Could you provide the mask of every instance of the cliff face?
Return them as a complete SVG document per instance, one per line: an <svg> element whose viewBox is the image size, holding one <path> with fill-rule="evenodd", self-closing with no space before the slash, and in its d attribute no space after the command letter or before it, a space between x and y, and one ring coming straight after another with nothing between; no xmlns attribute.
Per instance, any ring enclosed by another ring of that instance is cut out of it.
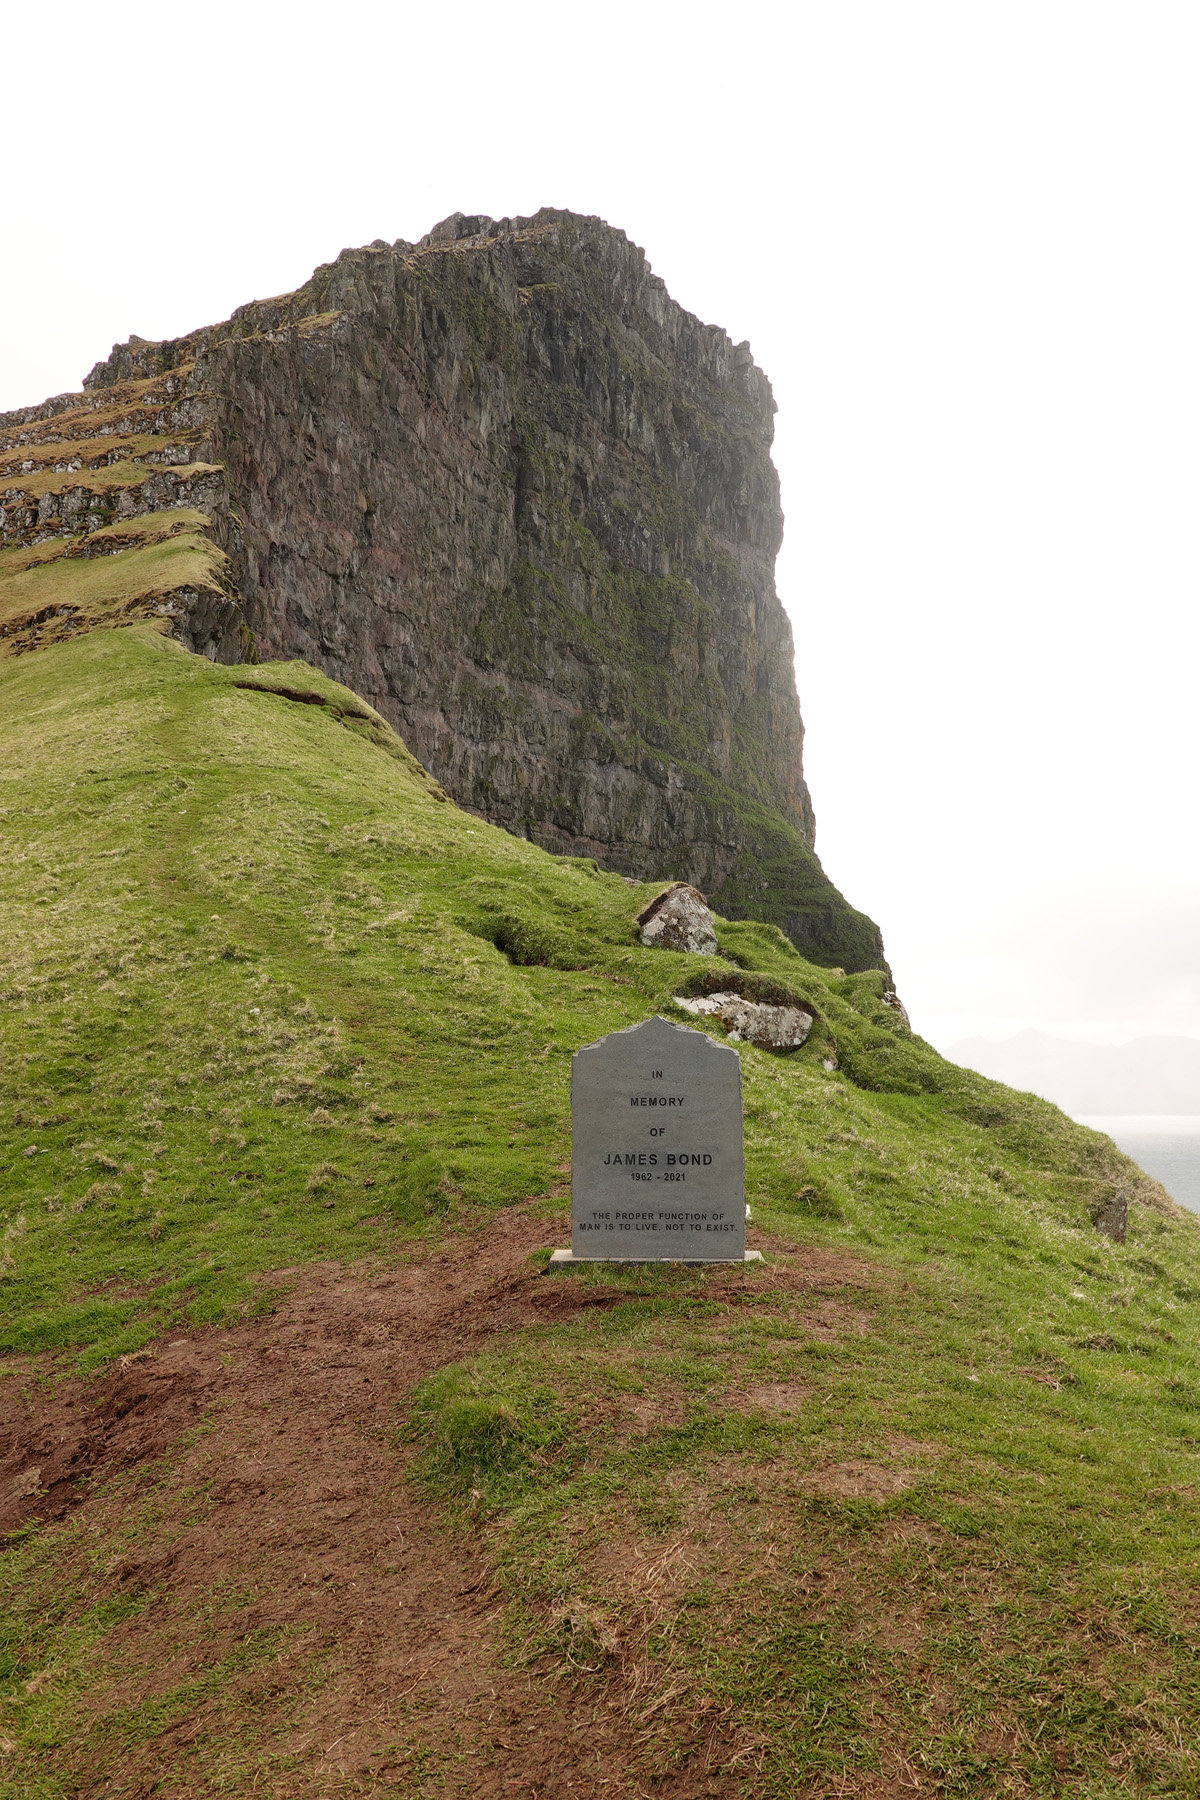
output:
<svg viewBox="0 0 1200 1800"><path fill-rule="evenodd" d="M586 855L631 876L675 876L701 887L721 913L776 921L810 957L854 969L882 964L879 932L828 883L815 857L788 622L773 587L782 520L771 454L773 398L748 349L678 308L625 235L595 220L547 210L526 221L451 218L421 242L346 251L294 294L242 308L225 324L164 345L132 340L94 370L67 412L155 410L180 476L207 485L200 497L221 561L206 602L173 602L179 635L222 661L242 658L251 633L259 656L307 659L370 700L459 803L556 851ZM45 493L37 517L10 489L8 530L45 542ZM163 517L164 497L144 473L116 506Z"/></svg>

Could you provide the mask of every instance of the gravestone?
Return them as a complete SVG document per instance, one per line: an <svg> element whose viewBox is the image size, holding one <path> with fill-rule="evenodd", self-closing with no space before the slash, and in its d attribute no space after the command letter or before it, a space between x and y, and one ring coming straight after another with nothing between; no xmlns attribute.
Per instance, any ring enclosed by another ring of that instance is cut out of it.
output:
<svg viewBox="0 0 1200 1800"><path fill-rule="evenodd" d="M572 1059L572 1250L554 1252L553 1263L589 1260L704 1262L758 1260L759 1252L746 1252L741 1068L738 1053L704 1034L657 1017L611 1034L578 1051Z"/></svg>

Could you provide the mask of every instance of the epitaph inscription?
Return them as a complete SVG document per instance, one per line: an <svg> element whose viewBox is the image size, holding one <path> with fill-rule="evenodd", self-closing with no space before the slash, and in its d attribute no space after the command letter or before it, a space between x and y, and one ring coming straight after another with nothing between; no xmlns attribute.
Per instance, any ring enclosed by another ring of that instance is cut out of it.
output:
<svg viewBox="0 0 1200 1800"><path fill-rule="evenodd" d="M609 1035L575 1053L572 1062L572 1248L575 1258L697 1261L742 1259L746 1250L741 1062L735 1049L657 1016L641 1024Z"/></svg>

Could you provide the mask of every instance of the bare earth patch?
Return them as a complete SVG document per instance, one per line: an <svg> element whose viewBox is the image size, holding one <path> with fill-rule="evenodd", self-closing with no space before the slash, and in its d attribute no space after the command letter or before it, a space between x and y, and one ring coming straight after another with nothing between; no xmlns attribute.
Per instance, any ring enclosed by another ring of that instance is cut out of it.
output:
<svg viewBox="0 0 1200 1800"><path fill-rule="evenodd" d="M790 1413L800 1407L808 1397L809 1390L806 1384L796 1381L776 1381L761 1384L748 1390L746 1396L747 1404L769 1413Z"/></svg>
<svg viewBox="0 0 1200 1800"><path fill-rule="evenodd" d="M78 1733L39 1765L97 1796L118 1775L125 1793L185 1800L220 1766L226 1791L294 1797L344 1791L487 1796L649 1793L680 1799L732 1793L740 1771L720 1772L738 1745L731 1720L674 1717L674 1740L686 1748L669 1769L648 1763L647 1728L679 1708L619 1681L504 1668L501 1611L476 1544L446 1535L435 1512L414 1497L395 1435L414 1381L516 1329L620 1302L614 1291L538 1274L527 1258L554 1236L545 1223L514 1209L476 1236L384 1274L352 1274L336 1264L274 1274L267 1285L287 1290L273 1315L229 1330L193 1331L92 1382L53 1383L27 1358L0 1387L0 1530L38 1516L62 1535L61 1576L90 1584L90 1597L137 1596L142 1604L104 1637L106 1679L82 1698ZM628 1573L649 1597L685 1578L687 1552L647 1557L635 1553ZM152 1724L118 1738L105 1727L116 1711L160 1701ZM116 1548L98 1577L88 1552L107 1540ZM587 1647L603 1623L566 1624ZM662 1416L642 1418L634 1404L634 1429L654 1428ZM246 1644L269 1646L237 1669Z"/></svg>
<svg viewBox="0 0 1200 1800"><path fill-rule="evenodd" d="M806 1479L806 1484L820 1491L837 1497L850 1498L888 1499L910 1487L917 1478L915 1472L906 1468L890 1468L862 1459L848 1459L813 1471Z"/></svg>
<svg viewBox="0 0 1200 1800"><path fill-rule="evenodd" d="M686 1402L682 1391L674 1384L660 1380L653 1392L630 1397L628 1404L629 1434L634 1437L647 1437L654 1431L681 1425L686 1415Z"/></svg>
<svg viewBox="0 0 1200 1800"><path fill-rule="evenodd" d="M810 1390L806 1384L798 1381L776 1381L759 1384L748 1389L732 1391L723 1396L723 1402L727 1407L761 1411L773 1415L785 1415L797 1411L809 1396Z"/></svg>

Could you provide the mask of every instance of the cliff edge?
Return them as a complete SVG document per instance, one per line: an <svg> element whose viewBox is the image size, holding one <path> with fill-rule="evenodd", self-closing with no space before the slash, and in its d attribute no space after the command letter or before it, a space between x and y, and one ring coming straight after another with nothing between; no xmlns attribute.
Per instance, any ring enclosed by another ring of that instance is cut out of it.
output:
<svg viewBox="0 0 1200 1800"><path fill-rule="evenodd" d="M345 251L293 294L239 308L227 322L163 344L132 338L90 373L84 391L0 420L1 561L18 600L0 604L0 646L19 651L93 625L158 612L185 643L219 661L296 657L317 665L375 706L458 803L554 852L586 856L637 879L676 877L702 888L722 915L778 923L808 958L852 970L886 966L878 927L847 904L816 860L789 625L773 585L783 520L770 452L774 400L748 349L679 308L626 235L593 218L545 209L530 220L452 216L421 241Z"/></svg>

